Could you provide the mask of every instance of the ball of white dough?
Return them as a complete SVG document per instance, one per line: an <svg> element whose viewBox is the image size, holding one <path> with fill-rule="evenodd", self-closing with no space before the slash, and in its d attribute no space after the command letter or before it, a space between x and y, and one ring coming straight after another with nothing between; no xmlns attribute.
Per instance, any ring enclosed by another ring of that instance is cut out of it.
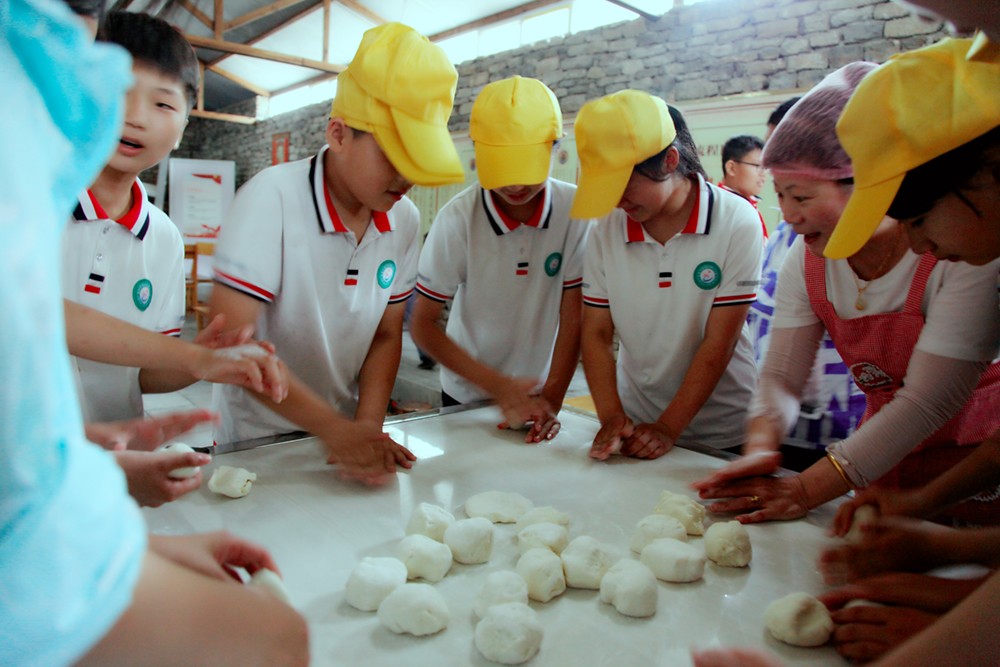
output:
<svg viewBox="0 0 1000 667"><path fill-rule="evenodd" d="M653 541L643 549L640 559L654 574L656 578L667 582L684 583L696 581L702 578L706 562L706 556L700 548L673 538L661 538Z"/></svg>
<svg viewBox="0 0 1000 667"><path fill-rule="evenodd" d="M276 597L287 604L291 604L291 600L283 581L275 572L269 569L263 568L254 573L249 580L249 585L263 588Z"/></svg>
<svg viewBox="0 0 1000 667"><path fill-rule="evenodd" d="M483 517L495 523L514 523L533 507L533 502L519 494L496 491L490 491L475 495L467 499L465 506L465 512L470 518Z"/></svg>
<svg viewBox="0 0 1000 667"><path fill-rule="evenodd" d="M844 537L845 541L849 544L859 544L862 540L866 527L877 523L879 516L878 510L873 505L862 505L855 510L850 527Z"/></svg>
<svg viewBox="0 0 1000 667"><path fill-rule="evenodd" d="M618 559L613 550L606 545L589 536L580 536L571 541L563 551L561 555L567 586L572 588L593 589L599 589L601 580L605 574Z"/></svg>
<svg viewBox="0 0 1000 667"><path fill-rule="evenodd" d="M444 543L450 548L453 559L459 563L468 564L476 564L488 562L492 551L494 530L493 525L488 519L478 517L467 519L459 520L447 528L444 534Z"/></svg>
<svg viewBox="0 0 1000 667"><path fill-rule="evenodd" d="M423 636L437 633L446 628L450 620L449 610L443 596L433 587L427 584L416 583L416 584L407 583L397 588L388 595L378 608L377 614L381 624L392 632L399 634L411 634L417 636Z"/></svg>
<svg viewBox="0 0 1000 667"><path fill-rule="evenodd" d="M547 602L565 591L566 583L561 559L549 549L537 548L528 551L520 557L516 566L517 573L526 581L529 598L541 602Z"/></svg>
<svg viewBox="0 0 1000 667"><path fill-rule="evenodd" d="M175 479L185 479L194 476L201 468L193 465L188 467L175 468L168 473L168 477ZM180 453L190 453L196 451L190 446L180 441L161 446L157 451L162 451Z"/></svg>
<svg viewBox="0 0 1000 667"><path fill-rule="evenodd" d="M704 545L706 556L720 566L733 567L746 567L752 559L752 548L749 536L745 527L736 520L726 522L716 523L710 526L704 536Z"/></svg>
<svg viewBox="0 0 1000 667"><path fill-rule="evenodd" d="M489 574L474 602L474 611L478 617L482 618L490 607L500 604L515 602L527 604L529 598L527 584L523 577L515 572L509 571L500 571Z"/></svg>
<svg viewBox="0 0 1000 667"><path fill-rule="evenodd" d="M448 545L436 541L424 535L410 535L403 538L397 546L397 556L406 566L409 580L421 578L431 582L437 582L444 578L451 566L453 559L451 550Z"/></svg>
<svg viewBox="0 0 1000 667"><path fill-rule="evenodd" d="M654 615L657 607L658 593L656 578L651 570L646 565L631 559L621 559L605 573L600 585L600 598L602 602L612 604L617 611L623 615L633 617L646 617Z"/></svg>
<svg viewBox="0 0 1000 667"><path fill-rule="evenodd" d="M776 639L795 646L810 647L821 646L828 641L835 625L827 608L815 598L805 593L794 593L771 603L766 609L764 616L766 628Z"/></svg>
<svg viewBox="0 0 1000 667"><path fill-rule="evenodd" d="M565 527L557 524L544 522L528 525L518 533L518 547L521 554L533 548L547 548L557 554L561 553L568 544L568 532Z"/></svg>
<svg viewBox="0 0 1000 667"><path fill-rule="evenodd" d="M659 514L653 514L643 518L638 522L634 531L630 547L633 552L641 554L644 548L654 540L662 538L671 538L682 541L687 541L687 530L676 517Z"/></svg>
<svg viewBox="0 0 1000 667"><path fill-rule="evenodd" d="M517 665L528 661L539 651L543 635L543 629L534 610L522 603L513 602L490 607L475 629L474 640L476 648L487 660L506 665Z"/></svg>
<svg viewBox="0 0 1000 667"><path fill-rule="evenodd" d="M706 511L704 506L690 497L664 490L657 505L652 513L675 517L683 525L688 535L704 535L704 520Z"/></svg>
<svg viewBox="0 0 1000 667"><path fill-rule="evenodd" d="M253 483L257 478L256 474L242 468L221 465L216 468L208 482L208 489L215 493L233 498L245 497L250 491Z"/></svg>
<svg viewBox="0 0 1000 667"><path fill-rule="evenodd" d="M543 506L531 509L518 519L516 523L515 529L518 533L528 526L537 523L552 523L566 527L570 525L570 515L551 506Z"/></svg>
<svg viewBox="0 0 1000 667"><path fill-rule="evenodd" d="M427 503L420 503L414 510L407 525L405 532L407 535L418 534L424 535L439 542L443 542L445 530L455 522L455 518L450 512L441 507Z"/></svg>
<svg viewBox="0 0 1000 667"><path fill-rule="evenodd" d="M386 597L394 590L407 582L408 573L406 565L396 558L380 557L365 557L354 569L349 577L345 587L345 599L349 605L362 611L375 611Z"/></svg>

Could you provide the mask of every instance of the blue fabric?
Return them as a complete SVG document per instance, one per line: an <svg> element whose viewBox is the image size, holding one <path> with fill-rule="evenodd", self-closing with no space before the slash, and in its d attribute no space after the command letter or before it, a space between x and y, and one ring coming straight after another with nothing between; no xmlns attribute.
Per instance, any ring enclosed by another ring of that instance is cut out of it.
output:
<svg viewBox="0 0 1000 667"><path fill-rule="evenodd" d="M42 666L71 664L102 636L129 604L145 550L145 528L137 507L128 496L124 477L110 455L85 441L66 348L58 265L60 234L76 194L89 184L109 155L120 130L124 92L130 81L129 58L120 49L91 44L78 19L58 0L3 0L0 4L0 85L6 98L0 132L0 270L4 271L0 308L5 317L0 332L0 664Z"/></svg>

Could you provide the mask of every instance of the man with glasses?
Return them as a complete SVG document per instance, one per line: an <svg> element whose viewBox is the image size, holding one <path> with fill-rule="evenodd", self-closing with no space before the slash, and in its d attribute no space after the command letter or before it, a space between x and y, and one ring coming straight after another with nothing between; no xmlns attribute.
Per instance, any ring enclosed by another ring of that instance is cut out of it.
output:
<svg viewBox="0 0 1000 667"><path fill-rule="evenodd" d="M730 138L724 145L722 151L723 178L719 183L720 187L741 196L749 201L757 211L760 194L764 186L766 173L761 163L761 158L764 142L760 138L750 135L740 135ZM765 238L767 240L768 234L763 217L758 210Z"/></svg>

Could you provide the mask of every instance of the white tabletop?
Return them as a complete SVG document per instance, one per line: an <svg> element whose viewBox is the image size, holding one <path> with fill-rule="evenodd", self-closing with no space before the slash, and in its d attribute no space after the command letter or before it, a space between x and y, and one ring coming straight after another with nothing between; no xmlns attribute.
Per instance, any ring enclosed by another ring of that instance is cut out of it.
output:
<svg viewBox="0 0 1000 667"><path fill-rule="evenodd" d="M551 505L572 515L570 538L586 534L615 546L627 558L633 527L654 508L663 489L694 496L686 485L724 464L720 459L678 448L655 462L616 458L601 464L585 455L598 426L593 418L562 411L562 431L552 443L525 446L519 433L496 430L499 413L491 407L390 424L388 432L420 457L412 471L401 473L384 488L370 489L338 479L334 468L326 465L320 444L313 439L218 455L215 463L243 467L259 474L249 496L233 500L208 492L207 485L177 502L145 512L151 531L165 535L225 529L266 546L278 562L294 605L310 622L312 665L491 665L473 647L473 601L488 572L514 568L518 554L513 526L497 525L492 556L487 565L455 565L443 581L435 585L450 604L451 622L445 631L430 637L397 636L380 625L375 614L356 611L344 602L343 587L353 567L365 556L392 556L413 508L422 501L441 505L463 519L462 503L471 495L490 490L518 492L540 505ZM761 618L767 604L791 592L820 593L824 588L815 565L832 513L826 509L801 520L748 526L754 552L750 568L721 568L709 562L703 581L687 584L660 583L657 615L647 619L626 618L599 600L598 591L571 590L545 604L532 602L546 631L540 653L528 664L538 666L601 666L690 665L690 648L724 645L766 647L789 664L845 665L832 648L801 649L781 644L767 635Z"/></svg>

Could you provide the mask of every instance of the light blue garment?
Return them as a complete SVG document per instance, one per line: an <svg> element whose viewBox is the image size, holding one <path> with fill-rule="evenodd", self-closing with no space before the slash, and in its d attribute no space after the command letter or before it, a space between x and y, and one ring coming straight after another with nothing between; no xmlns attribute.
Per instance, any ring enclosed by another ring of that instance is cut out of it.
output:
<svg viewBox="0 0 1000 667"><path fill-rule="evenodd" d="M109 155L120 129L124 92L130 80L128 56L118 48L91 45L79 22L59 0L3 0L0 4L0 87L5 97L0 133L0 261L3 273L0 307L5 319L0 331L0 665L64 665L74 662L105 633L129 604L145 552L145 529L140 513L127 493L123 475L110 455L85 441L66 348L58 265L60 232L69 215L74 197L89 184Z"/></svg>

